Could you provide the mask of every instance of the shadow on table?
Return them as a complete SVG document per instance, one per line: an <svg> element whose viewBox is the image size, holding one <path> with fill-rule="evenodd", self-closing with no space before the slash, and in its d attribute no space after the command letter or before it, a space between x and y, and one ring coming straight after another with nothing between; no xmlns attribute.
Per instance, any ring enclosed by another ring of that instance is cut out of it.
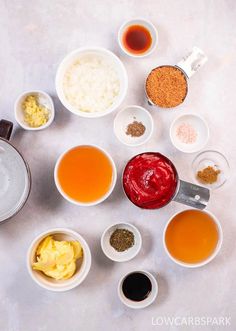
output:
<svg viewBox="0 0 236 331"><path fill-rule="evenodd" d="M121 178L120 174L117 174L117 181L113 191L109 197L103 202L104 207L105 206L112 203L117 209L117 207L122 200L126 198L124 195L122 186L120 178Z"/></svg>
<svg viewBox="0 0 236 331"><path fill-rule="evenodd" d="M43 160L41 160L42 163L38 169L33 169L32 174L32 194L31 199L33 199L34 205L38 205L42 208L55 211L56 208L57 210L64 201L57 189L54 180L54 174L55 160L53 159L46 158Z"/></svg>
<svg viewBox="0 0 236 331"><path fill-rule="evenodd" d="M51 97L52 97L55 109L55 117L54 122L52 125L56 126L58 128L62 128L66 126L67 124L67 122L69 122L73 116L77 116L73 114L65 108L56 95L51 95Z"/></svg>
<svg viewBox="0 0 236 331"><path fill-rule="evenodd" d="M104 254L101 247L100 242L100 238L96 236L91 237L91 233L86 235L86 240L87 240L91 249L92 260L91 269L87 276L85 282L81 285L90 289L99 285L97 284L101 284L105 282L111 277L112 277L112 270L116 263L112 261L107 258ZM96 281L93 280L96 279Z"/></svg>
<svg viewBox="0 0 236 331"><path fill-rule="evenodd" d="M142 246L141 250L139 254L142 259L148 256L148 255L153 249L154 244L153 242L153 238L150 232L147 228L145 228L139 223L137 226L141 234L142 238Z"/></svg>
<svg viewBox="0 0 236 331"><path fill-rule="evenodd" d="M159 306L163 304L167 299L169 294L169 289L167 281L165 277L160 273L152 272L152 273L157 280L158 284L158 293L156 301L154 303L155 306Z"/></svg>

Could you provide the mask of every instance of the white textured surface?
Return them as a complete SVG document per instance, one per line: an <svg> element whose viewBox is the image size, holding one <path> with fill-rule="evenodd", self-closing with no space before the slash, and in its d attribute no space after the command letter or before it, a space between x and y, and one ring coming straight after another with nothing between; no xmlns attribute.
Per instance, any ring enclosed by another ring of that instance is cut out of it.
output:
<svg viewBox="0 0 236 331"><path fill-rule="evenodd" d="M92 330L180 330L176 327L155 327L151 325L152 317L164 316L217 316L224 315L231 316L231 326L224 329L235 331L236 325L235 278L236 274L235 249L236 230L234 197L235 193L235 146L236 41L235 32L236 4L234 0L222 1L155 0L137 1L106 0L100 1L64 0L42 1L12 0L0 2L0 38L1 42L0 63L1 80L0 111L1 117L14 121L13 114L13 102L21 92L28 89L42 89L54 96L56 111L55 121L48 130L37 132L25 132L16 125L12 141L26 157L32 171L33 185L31 194L27 204L20 214L10 221L0 225L0 331ZM171 120L181 112L197 112L205 117L210 127L211 135L207 148L219 149L228 157L232 168L231 181L212 194L209 209L219 217L224 231L224 243L219 256L207 266L196 270L184 269L172 263L164 253L162 242L162 232L167 220L174 212L181 210L185 207L174 203L159 211L143 211L136 208L123 196L119 179L114 192L107 201L96 207L82 208L70 204L62 199L55 187L53 180L53 168L58 155L71 145L83 143L96 143L109 151L114 158L120 175L125 162L136 153L147 150L156 150L164 153L174 161L182 179L191 180L191 163L194 155L185 155L173 148L169 140L168 131ZM174 111L158 111L149 107L155 122L155 131L151 140L143 147L131 148L122 145L113 134L113 120L115 113L105 118L91 120L74 116L64 109L55 95L54 79L57 66L65 54L78 46L94 45L106 47L118 54L127 68L130 82L129 91L123 105L138 104L147 108L143 88L144 80L150 68L160 64L175 64L192 46L197 45L205 51L210 61L191 79L189 94L184 104ZM58 226L65 226L76 230L86 238L91 247L93 260L90 274L84 283L74 290L61 294L47 292L34 284L27 273L25 262L26 251L32 239L43 230ZM143 59L131 59L120 53L116 38L117 30L123 21L134 16L144 16L152 20L159 30L159 48L150 57ZM119 221L131 222L139 228L143 237L143 249L133 261L122 264L111 263L103 254L100 247L100 236L106 226ZM124 273L137 268L144 268L159 276L159 297L155 304L142 311L132 311L121 304L117 296L117 283ZM216 327L195 328L203 330L220 330ZM181 330L192 330L194 327L182 327Z"/></svg>

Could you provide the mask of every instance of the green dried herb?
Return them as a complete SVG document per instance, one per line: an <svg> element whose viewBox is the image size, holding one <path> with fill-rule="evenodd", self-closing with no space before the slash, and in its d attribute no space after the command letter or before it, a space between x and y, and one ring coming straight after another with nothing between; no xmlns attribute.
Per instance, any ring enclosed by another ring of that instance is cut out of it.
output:
<svg viewBox="0 0 236 331"><path fill-rule="evenodd" d="M111 245L116 251L121 252L122 252L130 248L134 245L135 240L134 239L134 234L130 231L126 229L116 229L112 234L110 238L110 243Z"/></svg>

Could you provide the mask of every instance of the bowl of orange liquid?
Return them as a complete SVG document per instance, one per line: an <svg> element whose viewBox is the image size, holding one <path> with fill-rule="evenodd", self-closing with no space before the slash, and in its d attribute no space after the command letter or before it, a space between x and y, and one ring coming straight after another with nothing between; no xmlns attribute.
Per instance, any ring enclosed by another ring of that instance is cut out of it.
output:
<svg viewBox="0 0 236 331"><path fill-rule="evenodd" d="M178 213L177 213L170 219L165 228L163 236L163 242L166 253L175 263L185 267L200 267L212 261L218 253L222 245L223 235L220 223L214 215L208 211L202 211L193 209L189 209Z"/></svg>
<svg viewBox="0 0 236 331"><path fill-rule="evenodd" d="M114 162L110 155L103 149L94 145L81 145L70 148L62 154L57 161L54 171L54 178L57 189L65 199L74 204L82 206L90 206L98 204L105 200L112 192L116 183L117 175L116 167Z"/></svg>

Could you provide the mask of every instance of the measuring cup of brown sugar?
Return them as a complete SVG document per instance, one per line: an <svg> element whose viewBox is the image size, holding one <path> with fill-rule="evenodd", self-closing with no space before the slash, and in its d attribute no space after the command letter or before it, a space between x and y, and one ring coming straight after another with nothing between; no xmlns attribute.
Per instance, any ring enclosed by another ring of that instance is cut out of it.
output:
<svg viewBox="0 0 236 331"><path fill-rule="evenodd" d="M154 105L163 108L173 108L181 104L185 99L187 95L188 91L188 80L202 65L206 63L207 59L206 55L198 47L194 47L190 53L186 56L176 65L165 65L159 66L153 69L149 74L146 80L145 88L148 101L149 105Z"/></svg>

